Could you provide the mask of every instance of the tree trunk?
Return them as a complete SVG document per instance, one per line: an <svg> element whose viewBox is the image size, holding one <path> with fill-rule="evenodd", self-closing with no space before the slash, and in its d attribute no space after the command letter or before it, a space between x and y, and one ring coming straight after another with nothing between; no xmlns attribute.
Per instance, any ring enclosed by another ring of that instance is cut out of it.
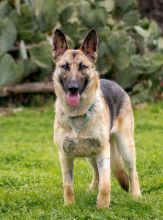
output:
<svg viewBox="0 0 163 220"><path fill-rule="evenodd" d="M34 83L28 83L18 84L10 86L8 86L4 87L1 91L0 89L0 97L3 97L8 96L12 94L30 93L54 93L54 90L52 82L46 82L48 83L42 82L36 82Z"/></svg>

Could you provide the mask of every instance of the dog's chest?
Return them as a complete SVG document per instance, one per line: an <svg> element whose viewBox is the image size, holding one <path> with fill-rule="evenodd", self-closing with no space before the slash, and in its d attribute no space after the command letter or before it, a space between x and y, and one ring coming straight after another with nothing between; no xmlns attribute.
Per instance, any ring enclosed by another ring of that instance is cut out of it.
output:
<svg viewBox="0 0 163 220"><path fill-rule="evenodd" d="M101 145L99 139L93 138L72 138L66 137L63 142L63 144L62 148L64 152L65 153L70 156L73 156L88 157L92 156L96 154L100 151Z"/></svg>
<svg viewBox="0 0 163 220"><path fill-rule="evenodd" d="M58 144L60 148L60 150L69 156L76 157L90 157L97 154L101 151L105 144L106 140L108 140L109 132L108 127L109 127L107 119L105 121L104 119L104 115L106 114L101 114L102 111L103 113L103 105L98 105L99 109L94 109L91 113L87 114L88 119L84 116L80 116L72 118L68 118L63 115L61 115L60 119L60 123L63 125L60 127L60 131L57 136ZM106 121L106 123L103 122Z"/></svg>

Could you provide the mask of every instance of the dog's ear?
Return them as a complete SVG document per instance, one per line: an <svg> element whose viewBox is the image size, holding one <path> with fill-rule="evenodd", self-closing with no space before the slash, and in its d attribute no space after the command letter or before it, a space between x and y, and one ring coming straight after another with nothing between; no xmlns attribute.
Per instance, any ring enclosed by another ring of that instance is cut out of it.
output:
<svg viewBox="0 0 163 220"><path fill-rule="evenodd" d="M53 40L52 44L53 48L53 53L54 59L58 60L64 53L68 48L68 45L65 37L63 33L58 29L56 29L53 35Z"/></svg>
<svg viewBox="0 0 163 220"><path fill-rule="evenodd" d="M91 29L86 36L80 48L89 59L93 62L95 62L97 57L98 43L98 39L96 31L93 29Z"/></svg>

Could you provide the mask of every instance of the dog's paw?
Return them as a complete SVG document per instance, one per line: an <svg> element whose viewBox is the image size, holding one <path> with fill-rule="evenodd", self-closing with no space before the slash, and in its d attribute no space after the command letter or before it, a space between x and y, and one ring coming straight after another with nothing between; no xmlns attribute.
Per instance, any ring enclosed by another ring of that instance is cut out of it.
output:
<svg viewBox="0 0 163 220"><path fill-rule="evenodd" d="M107 199L108 200L104 199L103 200L97 201L97 209L104 209L109 208L110 204L110 201Z"/></svg>
<svg viewBox="0 0 163 220"><path fill-rule="evenodd" d="M139 190L137 191L132 192L132 195L134 199L140 199L142 196L141 191Z"/></svg>
<svg viewBox="0 0 163 220"><path fill-rule="evenodd" d="M110 195L108 190L103 190L99 192L97 199L97 209L104 209L109 208L110 202Z"/></svg>
<svg viewBox="0 0 163 220"><path fill-rule="evenodd" d="M74 194L73 189L71 185L65 185L64 188L64 204L65 206L72 205L74 202Z"/></svg>
<svg viewBox="0 0 163 220"><path fill-rule="evenodd" d="M74 199L70 199L72 200L65 200L64 202L64 206L69 206L74 204Z"/></svg>

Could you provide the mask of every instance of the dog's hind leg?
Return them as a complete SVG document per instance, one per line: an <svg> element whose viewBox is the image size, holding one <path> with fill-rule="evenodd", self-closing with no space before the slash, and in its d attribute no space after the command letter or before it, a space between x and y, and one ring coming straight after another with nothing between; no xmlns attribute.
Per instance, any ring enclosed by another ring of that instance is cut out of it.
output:
<svg viewBox="0 0 163 220"><path fill-rule="evenodd" d="M117 136L117 139L119 151L122 156L123 160L124 160L129 172L130 183L131 185L131 190L133 197L139 197L141 194L140 189L138 176L136 168L136 158L135 153L136 155L135 148L134 140L132 140L124 134L123 133L119 133Z"/></svg>
<svg viewBox="0 0 163 220"><path fill-rule="evenodd" d="M98 186L99 180L99 176L97 164L95 159L93 158L88 158L88 160L92 167L93 171L93 178L91 184L89 186L89 190L91 191L95 190Z"/></svg>
<svg viewBox="0 0 163 220"><path fill-rule="evenodd" d="M135 197L136 198L140 196L141 194L140 189L138 176L136 168L136 154L134 138L134 122L132 110L130 105L128 105L127 108L122 111L117 120L118 122L117 131L115 134L116 139L119 152L122 156L123 160L124 160L129 172L130 183L131 187L131 192L134 198Z"/></svg>

